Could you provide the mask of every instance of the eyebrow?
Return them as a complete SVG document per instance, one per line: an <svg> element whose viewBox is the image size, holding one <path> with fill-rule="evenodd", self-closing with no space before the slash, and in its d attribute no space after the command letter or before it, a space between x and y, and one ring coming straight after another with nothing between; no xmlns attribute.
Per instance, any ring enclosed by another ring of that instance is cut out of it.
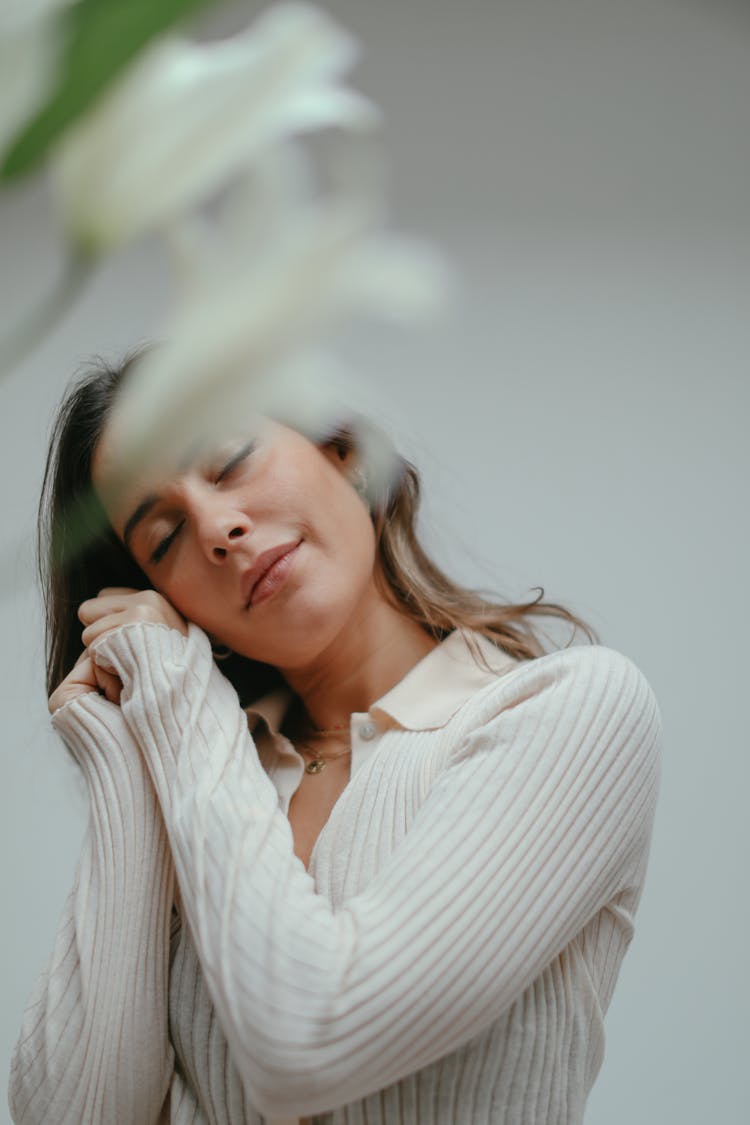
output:
<svg viewBox="0 0 750 1125"><path fill-rule="evenodd" d="M137 506L125 523L123 531L123 544L127 546L134 530L137 525L157 502L160 498L158 494L154 493L145 497ZM187 451L177 467L177 472L185 472L195 458L196 452L201 446L197 440Z"/></svg>
<svg viewBox="0 0 750 1125"><path fill-rule="evenodd" d="M159 498L156 494L151 494L145 498L135 509L125 523L123 531L123 541L125 546L128 546L129 541L136 526L146 515L157 502Z"/></svg>
<svg viewBox="0 0 750 1125"><path fill-rule="evenodd" d="M125 523L123 531L123 543L127 547L134 530L137 525L160 499L159 495L154 493L147 496L140 502ZM247 455L256 443L256 439L254 438L245 443L222 468L222 473L228 472ZM196 451L201 446L196 441L178 467L180 471L185 471L194 458Z"/></svg>

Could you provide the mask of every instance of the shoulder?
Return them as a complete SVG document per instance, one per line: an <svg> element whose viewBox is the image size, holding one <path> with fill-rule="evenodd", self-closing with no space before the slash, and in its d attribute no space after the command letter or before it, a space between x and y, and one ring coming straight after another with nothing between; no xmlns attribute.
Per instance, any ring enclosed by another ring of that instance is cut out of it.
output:
<svg viewBox="0 0 750 1125"><path fill-rule="evenodd" d="M593 702L622 700L631 694L657 708L655 696L646 678L634 662L623 653L603 645L580 645L557 651L529 661L517 662L483 692L483 704L491 709L496 703L513 702L536 695L553 695L558 685L564 689L557 694L581 701L588 699Z"/></svg>
<svg viewBox="0 0 750 1125"><path fill-rule="evenodd" d="M647 751L652 758L658 753L661 731L661 716L655 695L645 676L633 661L623 653L603 645L580 645L557 651L532 660L515 664L470 700L463 717L467 737L473 730L472 742L475 748L483 741L481 731L496 745L497 741L534 742L560 752L563 747L581 742L597 745L603 754L616 745L619 753Z"/></svg>
<svg viewBox="0 0 750 1125"><path fill-rule="evenodd" d="M566 687L572 701L578 703L588 712L610 714L620 722L642 722L645 718L648 723L660 727L661 719L657 701L651 686L643 673L633 660L619 651L603 645L579 646L552 654L540 662L549 661L549 668L536 669L540 678L552 674L556 681Z"/></svg>

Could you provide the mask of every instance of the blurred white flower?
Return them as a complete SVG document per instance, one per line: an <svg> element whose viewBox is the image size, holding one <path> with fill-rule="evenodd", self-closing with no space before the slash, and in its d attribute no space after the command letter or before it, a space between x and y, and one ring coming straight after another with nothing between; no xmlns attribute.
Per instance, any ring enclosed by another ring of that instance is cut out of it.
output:
<svg viewBox="0 0 750 1125"><path fill-rule="evenodd" d="M109 251L145 231L168 223L211 195L282 136L328 126L368 127L378 120L377 110L365 98L341 85L341 78L357 58L357 43L327 15L304 3L284 3L268 9L242 33L224 41L198 44L172 37L160 39L145 50L81 120L63 138L52 157L52 179L64 225L73 242L87 254Z"/></svg>
<svg viewBox="0 0 750 1125"><path fill-rule="evenodd" d="M191 261L186 292L165 331L166 342L147 355L125 385L112 418L114 461L121 467L137 465L139 474L175 464L196 441L209 442L237 428L237 421L261 413L278 417L308 433L322 433L331 421L341 417L343 383L329 347L335 331L353 314L366 313L407 320L442 308L450 289L447 268L430 247L381 232L373 205L350 199L311 201L298 198L299 180L282 175L284 166L292 173L295 160L275 151L264 168L236 187L216 229L193 227L182 248Z"/></svg>
<svg viewBox="0 0 750 1125"><path fill-rule="evenodd" d="M62 44L60 14L69 5L69 0L1 0L0 5L0 73L3 93L0 99L0 158L15 136L41 105L51 90L54 83Z"/></svg>

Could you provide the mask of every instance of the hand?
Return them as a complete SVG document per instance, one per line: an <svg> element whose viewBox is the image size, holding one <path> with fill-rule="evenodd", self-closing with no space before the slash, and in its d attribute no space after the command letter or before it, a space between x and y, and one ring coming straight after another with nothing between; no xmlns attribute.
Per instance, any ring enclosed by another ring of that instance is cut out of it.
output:
<svg viewBox="0 0 750 1125"><path fill-rule="evenodd" d="M48 707L51 714L72 700L84 694L95 692L103 693L110 702L119 703L122 684L117 676L95 665L88 651L83 651L73 668L49 698Z"/></svg>
<svg viewBox="0 0 750 1125"><path fill-rule="evenodd" d="M187 623L166 599L154 590L138 590L127 588L112 587L101 590L98 596L81 604L78 611L78 617L85 626L82 635L83 644L90 650L93 643L110 632L127 624L137 622L148 622L165 624L187 636ZM92 652L93 660L96 665L96 653Z"/></svg>

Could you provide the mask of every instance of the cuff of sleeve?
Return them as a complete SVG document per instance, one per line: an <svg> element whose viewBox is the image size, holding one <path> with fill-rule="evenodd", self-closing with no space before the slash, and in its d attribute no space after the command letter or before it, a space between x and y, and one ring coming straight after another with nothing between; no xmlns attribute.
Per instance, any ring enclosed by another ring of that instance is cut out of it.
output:
<svg viewBox="0 0 750 1125"><path fill-rule="evenodd" d="M108 767L112 772L117 772L118 768L127 769L126 758L137 759L139 752L119 706L110 702L96 691L85 693L66 703L54 712L50 719L53 729L59 734L77 762L88 774L92 768Z"/></svg>
<svg viewBox="0 0 750 1125"><path fill-rule="evenodd" d="M119 707L92 691L77 698L54 713L51 721L82 770L89 790L94 824L105 823L108 847L132 855L147 854L164 832L156 795L142 753Z"/></svg>
<svg viewBox="0 0 750 1125"><path fill-rule="evenodd" d="M247 735L247 719L241 709L235 689L216 667L208 637L200 628L190 622L187 636L162 624L139 622L123 626L102 638L95 646L98 661L106 661L123 682L121 705L126 720L146 758L154 782L163 799L174 771L181 760L190 777L197 764L190 748L235 742L242 728Z"/></svg>
<svg viewBox="0 0 750 1125"><path fill-rule="evenodd" d="M201 629L192 623L188 623L188 636L164 623L141 621L133 621L107 633L91 646L99 664L106 670L130 678L153 658L157 665L163 661L182 669L189 664L195 652L201 650L203 640L210 656L210 643Z"/></svg>

